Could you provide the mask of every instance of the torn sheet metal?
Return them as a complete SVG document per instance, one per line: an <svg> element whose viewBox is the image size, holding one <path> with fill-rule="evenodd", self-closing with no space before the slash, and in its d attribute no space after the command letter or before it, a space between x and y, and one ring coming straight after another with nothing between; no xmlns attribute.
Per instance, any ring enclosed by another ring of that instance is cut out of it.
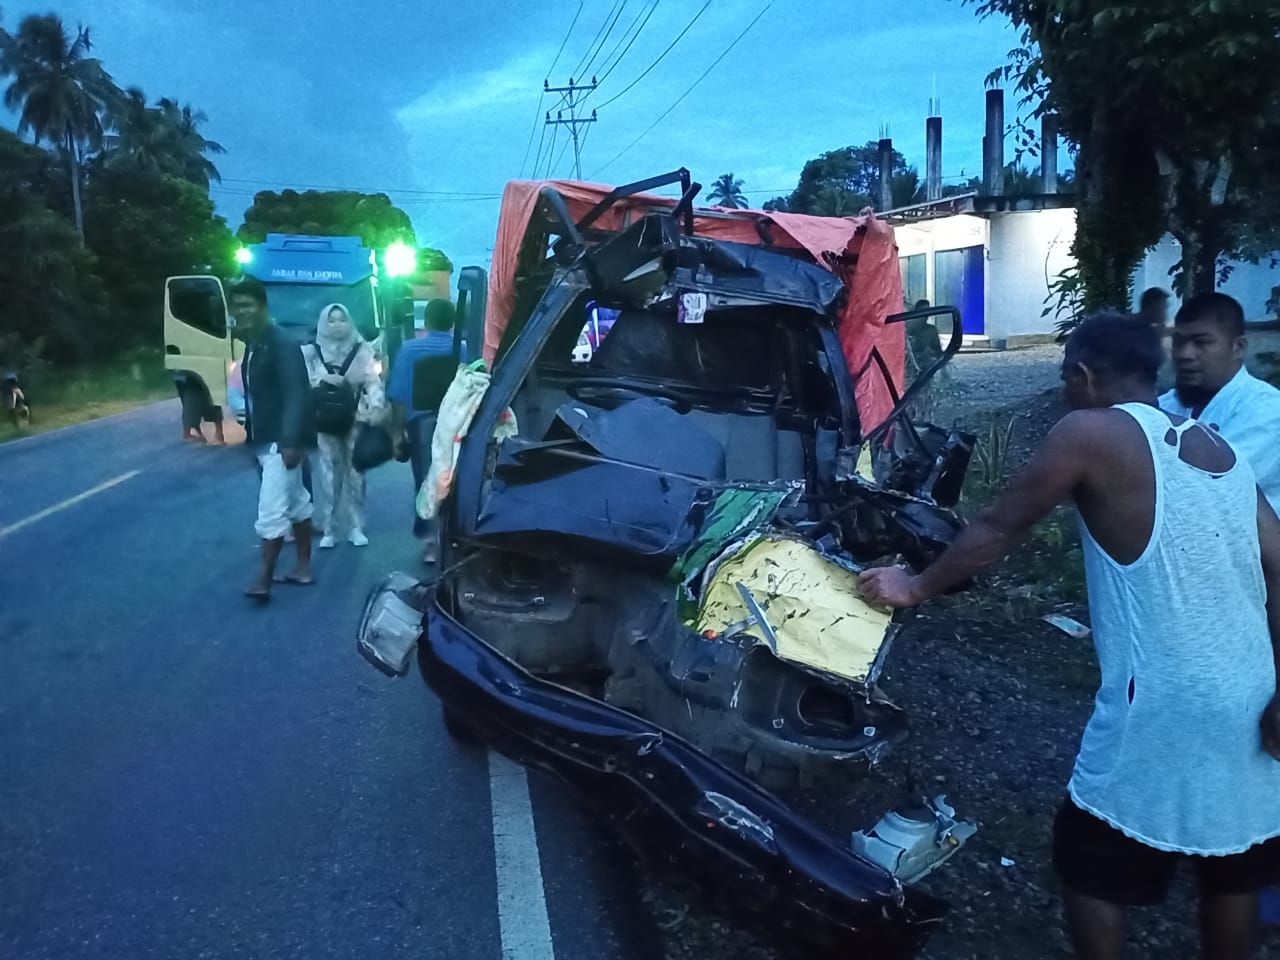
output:
<svg viewBox="0 0 1280 960"><path fill-rule="evenodd" d="M767 645L772 633L778 658L859 683L867 681L890 626L892 615L867 605L858 595L854 573L826 558L805 541L777 536L762 536L719 565L706 587L695 627L698 632L720 635L741 624L741 633ZM767 625L759 624L741 589L747 589L767 619Z"/></svg>
<svg viewBox="0 0 1280 960"><path fill-rule="evenodd" d="M799 484L781 485L766 490L756 489L733 488L720 491L710 507L695 539L672 567L671 576L686 587L706 570L724 551L726 545L755 530L761 529L771 521L787 497L803 487Z"/></svg>

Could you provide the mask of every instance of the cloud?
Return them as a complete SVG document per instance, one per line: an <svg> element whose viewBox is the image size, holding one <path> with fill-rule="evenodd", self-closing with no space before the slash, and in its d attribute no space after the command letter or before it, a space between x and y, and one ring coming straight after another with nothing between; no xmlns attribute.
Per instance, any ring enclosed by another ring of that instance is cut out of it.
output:
<svg viewBox="0 0 1280 960"><path fill-rule="evenodd" d="M447 121L483 122L486 113L495 107L504 110L528 102L531 93L540 89L548 54L540 49L522 53L504 63L477 73L451 76L396 111L396 119L407 129L417 124Z"/></svg>

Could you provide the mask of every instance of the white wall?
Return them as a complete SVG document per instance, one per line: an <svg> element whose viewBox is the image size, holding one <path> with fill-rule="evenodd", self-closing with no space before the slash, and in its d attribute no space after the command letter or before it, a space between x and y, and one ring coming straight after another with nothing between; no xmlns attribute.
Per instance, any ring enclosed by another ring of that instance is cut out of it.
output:
<svg viewBox="0 0 1280 960"><path fill-rule="evenodd" d="M1273 287L1280 286L1280 267L1272 268L1269 259L1264 258L1259 264L1237 263L1226 283L1219 286L1218 290L1235 298L1242 304L1247 322L1270 317L1265 307ZM1167 236L1149 251L1135 273L1134 284L1134 310L1142 292L1151 287L1161 287L1172 294L1172 280L1169 271L1181 259L1181 245L1171 236ZM1175 296L1171 298L1171 316L1180 304L1180 300Z"/></svg>
<svg viewBox="0 0 1280 960"><path fill-rule="evenodd" d="M990 218L990 239L987 252L986 335L993 340L1022 336L1051 334L1055 332L1055 316L1042 316L1049 293L1049 285L1058 274L1074 264L1069 252L1075 236L1076 214L1074 209L1049 209L1038 211L1021 211L992 214Z"/></svg>

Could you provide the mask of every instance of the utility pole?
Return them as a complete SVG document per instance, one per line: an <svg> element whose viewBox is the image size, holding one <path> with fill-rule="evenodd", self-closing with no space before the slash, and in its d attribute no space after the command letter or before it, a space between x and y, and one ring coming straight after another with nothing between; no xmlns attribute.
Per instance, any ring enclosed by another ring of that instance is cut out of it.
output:
<svg viewBox="0 0 1280 960"><path fill-rule="evenodd" d="M581 142L580 137L580 130L597 121L596 110L592 110L590 117L578 116L577 109L585 96L597 89L597 79L593 76L589 85L575 84L574 79L570 79L567 87L549 87L549 81L544 80L544 93L561 93L568 108L569 117L565 118L563 109L558 109L556 119L552 119L550 111L546 113L546 126L568 125L573 140L575 179L582 180L580 157Z"/></svg>

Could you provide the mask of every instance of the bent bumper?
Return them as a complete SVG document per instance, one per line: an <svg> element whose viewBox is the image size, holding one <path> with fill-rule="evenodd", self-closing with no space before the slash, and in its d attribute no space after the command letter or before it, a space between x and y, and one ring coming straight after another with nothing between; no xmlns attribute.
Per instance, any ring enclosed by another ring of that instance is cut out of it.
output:
<svg viewBox="0 0 1280 960"><path fill-rule="evenodd" d="M845 958L860 946L883 960L912 956L941 919L945 905L924 893L904 888L886 870L850 852L771 795L672 734L635 715L532 676L442 611L432 598L418 646L419 665L426 682L447 707L493 747L514 760L555 773L567 781L647 855L672 862L755 914L768 928L809 944L814 957L837 951Z"/></svg>

